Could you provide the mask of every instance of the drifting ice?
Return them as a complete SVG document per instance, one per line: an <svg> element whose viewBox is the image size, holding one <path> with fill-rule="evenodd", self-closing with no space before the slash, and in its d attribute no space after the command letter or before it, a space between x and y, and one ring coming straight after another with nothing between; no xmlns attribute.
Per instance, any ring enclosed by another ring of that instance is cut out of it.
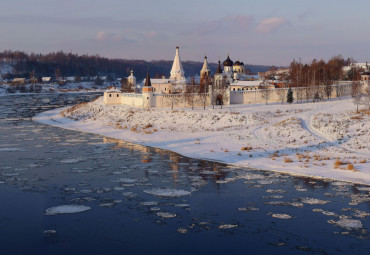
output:
<svg viewBox="0 0 370 255"><path fill-rule="evenodd" d="M152 195L164 197L177 197L186 196L191 194L191 192L185 190L167 189L155 188L157 189L145 190L142 192Z"/></svg>
<svg viewBox="0 0 370 255"><path fill-rule="evenodd" d="M352 219L341 219L335 223L337 225L343 228L350 229L358 229L362 228L363 225L362 225L361 221Z"/></svg>
<svg viewBox="0 0 370 255"><path fill-rule="evenodd" d="M49 215L66 214L70 214L84 212L90 210L91 208L86 206L80 205L60 205L62 206L57 206L46 209L45 214L45 215Z"/></svg>

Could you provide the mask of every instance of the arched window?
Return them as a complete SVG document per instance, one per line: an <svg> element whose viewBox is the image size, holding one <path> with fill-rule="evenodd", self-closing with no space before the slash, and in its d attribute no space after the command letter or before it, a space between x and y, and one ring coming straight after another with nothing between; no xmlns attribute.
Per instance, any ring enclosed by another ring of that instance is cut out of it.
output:
<svg viewBox="0 0 370 255"><path fill-rule="evenodd" d="M109 94L109 97L112 97L112 94Z"/></svg>

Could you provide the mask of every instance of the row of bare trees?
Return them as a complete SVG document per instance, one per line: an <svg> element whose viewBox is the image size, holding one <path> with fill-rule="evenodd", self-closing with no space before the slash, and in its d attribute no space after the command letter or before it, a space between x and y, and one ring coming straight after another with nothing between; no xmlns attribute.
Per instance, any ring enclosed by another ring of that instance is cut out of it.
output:
<svg viewBox="0 0 370 255"><path fill-rule="evenodd" d="M360 74L360 70L351 70L348 74L344 74L342 70L344 65L345 67L354 61L350 59L344 60L340 55L331 58L327 63L323 60L318 61L314 59L311 64L303 64L294 60L291 62L289 70L289 76L287 77L290 82L290 87L303 87L325 85L331 85L334 81L343 80L359 80L361 75Z"/></svg>

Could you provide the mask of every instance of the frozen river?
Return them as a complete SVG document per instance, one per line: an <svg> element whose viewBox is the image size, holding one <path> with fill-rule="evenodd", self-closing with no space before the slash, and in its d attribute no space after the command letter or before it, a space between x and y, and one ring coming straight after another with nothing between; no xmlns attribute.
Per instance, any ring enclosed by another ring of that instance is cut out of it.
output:
<svg viewBox="0 0 370 255"><path fill-rule="evenodd" d="M222 164L192 159L170 152L128 143L92 134L62 129L33 122L31 117L40 112L93 99L98 94L36 94L32 95L16 95L0 97L0 241L0 254L368 254L370 247L370 187L340 182L297 177L269 172L229 167Z"/></svg>

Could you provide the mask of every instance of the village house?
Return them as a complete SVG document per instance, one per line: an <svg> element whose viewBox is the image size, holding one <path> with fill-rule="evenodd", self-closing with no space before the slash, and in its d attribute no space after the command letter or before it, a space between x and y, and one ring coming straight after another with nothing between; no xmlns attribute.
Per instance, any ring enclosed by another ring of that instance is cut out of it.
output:
<svg viewBox="0 0 370 255"><path fill-rule="evenodd" d="M14 78L11 83L13 85L21 85L25 84L26 80L25 78Z"/></svg>

